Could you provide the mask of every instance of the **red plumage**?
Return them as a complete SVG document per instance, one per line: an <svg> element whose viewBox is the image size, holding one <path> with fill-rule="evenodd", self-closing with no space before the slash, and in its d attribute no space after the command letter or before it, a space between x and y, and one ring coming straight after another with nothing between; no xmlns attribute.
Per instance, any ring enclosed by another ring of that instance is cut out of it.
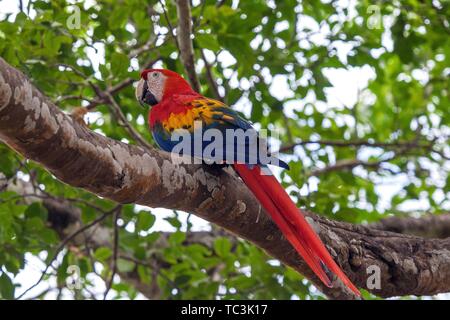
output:
<svg viewBox="0 0 450 320"><path fill-rule="evenodd" d="M269 214L286 238L324 284L330 287L332 283L327 273L327 269L332 272L351 290L360 297L360 293L357 289L331 257L321 240L313 230L289 196L274 176L261 174L261 167L257 165L251 166L244 164L234 163L233 167ZM154 129L154 124L168 119L171 115L185 112L188 108L192 108L190 102L200 98L207 99L194 91L184 79L176 73L168 70L160 69L150 69L142 72L141 77L146 80L148 73L156 71L167 77L164 87L164 91L161 101L152 108L149 117L150 127ZM213 101L210 108L213 108ZM224 106L218 102L217 104Z"/></svg>
<svg viewBox="0 0 450 320"><path fill-rule="evenodd" d="M185 95L183 94L201 96L195 92L185 80L177 73L170 70L164 69L145 69L141 74L141 78L147 80L147 74L155 71L161 73L171 81L166 81L164 88L164 94L161 101L164 101L171 97L179 95Z"/></svg>
<svg viewBox="0 0 450 320"><path fill-rule="evenodd" d="M268 212L283 234L323 283L331 288L331 281L325 272L323 264L347 285L356 295L360 296L360 292L347 277L335 262L330 255L320 239L316 234L308 223L299 209L298 209L284 189L273 175L267 175L261 174L261 169L258 165L250 169L246 165L240 164L234 164L235 169L249 188Z"/></svg>
<svg viewBox="0 0 450 320"><path fill-rule="evenodd" d="M188 93L190 94L177 95L173 95L163 99L149 114L149 121L150 127L154 126L156 122L160 121L165 120L172 114L180 114L185 113L189 109L193 107L186 102L191 101L202 96L196 93Z"/></svg>

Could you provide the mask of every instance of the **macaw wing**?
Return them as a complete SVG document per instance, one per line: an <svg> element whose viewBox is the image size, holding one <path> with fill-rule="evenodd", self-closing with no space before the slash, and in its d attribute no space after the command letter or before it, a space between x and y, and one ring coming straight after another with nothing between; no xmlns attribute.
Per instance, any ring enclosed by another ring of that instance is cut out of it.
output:
<svg viewBox="0 0 450 320"><path fill-rule="evenodd" d="M230 128L228 129L239 128L245 130L252 129L252 125L246 120L241 117L236 111L229 107L225 104L217 100L202 97L194 100L184 102L184 104L188 106L193 114L197 116L195 120L202 120L206 126L210 126L211 124L216 126L220 124L224 128Z"/></svg>
<svg viewBox="0 0 450 320"><path fill-rule="evenodd" d="M202 97L184 102L189 108L190 112L193 116L194 121L202 121L204 129L217 129L222 132L223 142L223 149L216 148L215 158L222 158L228 162L233 161L252 165L257 164L266 164L262 159L261 154L268 154L268 149L266 141L260 138L257 132L248 121L244 119L234 110L223 103L217 100ZM272 156L268 155L267 161L271 163L285 168L289 168L287 164L280 160ZM261 152L260 148L266 149ZM201 150L205 151L206 146ZM234 135L231 138L230 133Z"/></svg>

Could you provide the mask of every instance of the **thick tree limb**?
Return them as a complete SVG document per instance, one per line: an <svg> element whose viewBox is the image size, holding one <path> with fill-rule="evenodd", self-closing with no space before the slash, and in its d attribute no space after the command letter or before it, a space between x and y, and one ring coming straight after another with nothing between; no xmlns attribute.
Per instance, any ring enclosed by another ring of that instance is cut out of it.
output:
<svg viewBox="0 0 450 320"><path fill-rule="evenodd" d="M331 298L346 299L354 297L335 280L333 289L323 287L285 239L247 188L233 173L227 170L213 171L202 166L174 164L169 154L152 149L147 151L140 147L125 144L100 135L79 124L66 115L36 89L23 74L0 59L0 139L21 154L39 163L58 178L68 184L85 189L100 196L122 203L135 203L148 206L177 209L193 213L224 228L262 248L270 255L295 269L306 276ZM381 271L379 288L370 289L374 294L384 297L412 294L417 295L428 295L450 291L450 239L427 239L392 233L325 219L308 212L310 221L338 262L356 285L367 288L367 267L376 265Z"/></svg>
<svg viewBox="0 0 450 320"><path fill-rule="evenodd" d="M371 228L393 232L418 236L426 238L437 238L444 239L450 237L450 213L437 215L429 214L422 216L419 218L410 217L394 216L383 219L376 223L369 224Z"/></svg>

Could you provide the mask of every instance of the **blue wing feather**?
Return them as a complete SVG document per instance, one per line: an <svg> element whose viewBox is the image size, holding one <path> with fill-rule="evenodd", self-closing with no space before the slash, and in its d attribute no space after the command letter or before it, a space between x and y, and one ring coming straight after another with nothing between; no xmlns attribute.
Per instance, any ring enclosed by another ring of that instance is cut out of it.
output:
<svg viewBox="0 0 450 320"><path fill-rule="evenodd" d="M265 158L261 158L261 154L268 154L268 147L264 140L258 137L257 133L249 122L244 119L234 110L220 102L215 100L203 98L187 103L187 112L193 112L200 115L202 122L202 133L197 136L194 135L194 127L193 123L189 125L191 134L189 138L190 148L184 148L182 153L205 160L211 160L210 155L216 161L238 162L250 165L266 165L268 161L272 164L288 169L289 167L285 162L273 156L269 156ZM182 128L177 128L169 132L161 123L157 123L152 130L155 141L162 149L169 152L173 152L180 140L172 139L174 132ZM194 137L203 137L203 134L209 129L215 129L219 130L222 136L222 141L201 141L202 148L194 148ZM244 140L237 139L233 136L226 133L239 134L243 132L248 134ZM210 148L214 142L216 147L212 153L207 153L208 145ZM186 119L185 114L179 114L180 119ZM266 149L260 152L260 148ZM239 128L243 131L238 132Z"/></svg>

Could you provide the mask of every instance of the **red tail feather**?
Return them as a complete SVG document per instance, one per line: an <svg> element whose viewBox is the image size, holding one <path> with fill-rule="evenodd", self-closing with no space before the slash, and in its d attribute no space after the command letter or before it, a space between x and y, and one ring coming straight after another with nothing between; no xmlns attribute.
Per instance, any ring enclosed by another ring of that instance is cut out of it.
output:
<svg viewBox="0 0 450 320"><path fill-rule="evenodd" d="M347 286L357 295L360 296L360 292L347 277L331 257L324 245L281 185L273 175L262 175L260 167L256 166L252 169L243 164L234 164L235 169L269 214L280 229L286 238L325 285L331 286L331 282L322 266L324 265L338 277Z"/></svg>

